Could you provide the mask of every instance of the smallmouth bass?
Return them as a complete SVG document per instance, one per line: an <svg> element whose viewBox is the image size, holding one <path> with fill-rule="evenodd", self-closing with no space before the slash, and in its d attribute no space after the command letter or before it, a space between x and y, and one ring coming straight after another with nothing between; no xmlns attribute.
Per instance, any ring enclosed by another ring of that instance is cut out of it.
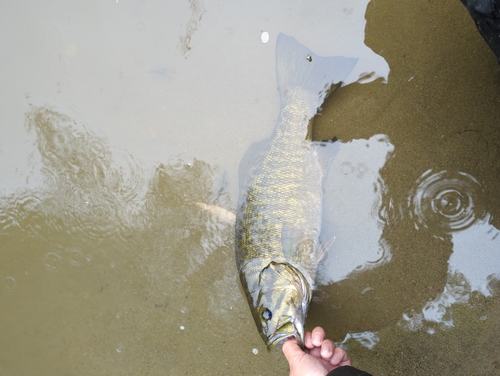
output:
<svg viewBox="0 0 500 376"><path fill-rule="evenodd" d="M303 348L305 320L315 283L318 264L329 245L319 241L322 216L322 184L324 169L319 158L323 144L311 140L311 127L312 121L332 87L346 79L356 64L358 59L342 57L319 57L292 37L279 33L276 44L276 68L281 104L280 112L273 135L267 144L240 167L241 188L236 215L236 260L239 276L257 327L269 350L293 335Z"/></svg>

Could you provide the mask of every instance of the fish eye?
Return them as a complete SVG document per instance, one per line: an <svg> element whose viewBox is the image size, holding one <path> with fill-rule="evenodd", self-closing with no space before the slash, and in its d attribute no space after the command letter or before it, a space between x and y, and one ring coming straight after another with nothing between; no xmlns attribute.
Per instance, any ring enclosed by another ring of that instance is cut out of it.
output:
<svg viewBox="0 0 500 376"><path fill-rule="evenodd" d="M267 321L272 319L272 314L270 310L266 308L262 311L262 313L261 314L263 319Z"/></svg>

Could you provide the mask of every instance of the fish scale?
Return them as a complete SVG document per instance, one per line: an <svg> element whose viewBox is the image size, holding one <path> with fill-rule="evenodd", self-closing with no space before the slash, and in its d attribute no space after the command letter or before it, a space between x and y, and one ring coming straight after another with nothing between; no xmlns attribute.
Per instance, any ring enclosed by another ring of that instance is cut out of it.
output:
<svg viewBox="0 0 500 376"><path fill-rule="evenodd" d="M318 263L324 251L319 240L321 225L322 182L323 170L318 158L318 144L310 140L310 124L324 100L330 87L345 79L356 63L357 59L338 57L319 57L291 37L279 34L276 45L276 68L281 101L281 107L274 133L266 147L256 154L243 180L236 216L236 260L240 279L256 324L262 337L269 349L293 335L303 346L304 324L314 285Z"/></svg>

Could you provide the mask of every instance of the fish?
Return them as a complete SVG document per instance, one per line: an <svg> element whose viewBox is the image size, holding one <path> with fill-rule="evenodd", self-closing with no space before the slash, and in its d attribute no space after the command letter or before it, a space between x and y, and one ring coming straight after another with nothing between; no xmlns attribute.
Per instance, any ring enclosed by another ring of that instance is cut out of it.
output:
<svg viewBox="0 0 500 376"><path fill-rule="evenodd" d="M299 345L304 347L304 326L315 283L318 265L333 240L320 241L322 213L322 186L325 169L322 159L322 149L326 151L325 143L312 141L312 120L318 113L327 95L347 78L357 63L357 58L339 56L321 57L312 52L293 37L280 33L276 41L276 72L280 98L280 112L272 136L268 140L261 142L245 157L240 166L240 190L236 213L235 236L235 255L238 274L257 328L269 351L275 346L292 337L296 338Z"/></svg>

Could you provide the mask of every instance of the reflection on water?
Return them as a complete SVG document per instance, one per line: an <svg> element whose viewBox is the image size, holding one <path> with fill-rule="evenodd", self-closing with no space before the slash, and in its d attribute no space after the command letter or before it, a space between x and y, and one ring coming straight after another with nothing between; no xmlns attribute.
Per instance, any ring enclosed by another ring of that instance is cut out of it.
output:
<svg viewBox="0 0 500 376"><path fill-rule="evenodd" d="M391 260L391 252L386 243L380 241L382 230L382 222L377 218L373 217L372 212L381 206L383 184L379 171L393 152L394 148L386 135L374 135L369 140L361 139L352 141L348 143L337 142L338 151L333 160L324 184L323 217L322 239L336 238L332 247L320 266L318 278L318 283L324 285L342 280L354 270L359 272L379 266ZM356 226L351 225L356 222Z"/></svg>
<svg viewBox="0 0 500 376"><path fill-rule="evenodd" d="M393 153L398 153L388 141L382 149L384 137L375 136L368 141L358 140L370 146L362 154L371 153L369 158L363 157L363 163L356 162L356 155L362 155L353 144L342 144L334 162L337 166L330 171L328 187L333 188L333 178L338 181L344 176L353 176L357 181L352 186L346 181L340 181L330 193L327 189L325 207L331 216L326 222L338 236L322 269L323 284L316 293L310 316L313 321L335 333L338 326L350 328L342 343L346 347L352 348L353 342L368 349L374 349L381 339L375 330L381 330L397 323L398 327L413 331L424 331L429 334L455 327L453 311L459 305L470 304L472 296L479 294L485 297L498 295L500 275L499 231L491 223L491 216L487 211L485 192L480 182L468 173L448 171L435 172L428 170L417 179L408 193L407 202L396 202L392 196L390 187L386 186L380 172ZM356 223L354 231L335 223L335 213L343 220L349 217L349 209L356 215L348 224ZM337 271L344 261L354 257L359 258L341 273ZM370 213L366 219L359 217L359 213ZM371 255L382 254L379 259L373 259ZM479 320L488 320L488 315L482 315ZM334 324L329 320L332 316L336 318Z"/></svg>
<svg viewBox="0 0 500 376"><path fill-rule="evenodd" d="M453 327L452 304L463 304L467 303L470 297L471 290L470 286L465 277L462 273L456 272L453 274L449 274L447 282L442 293L438 294L436 298L426 303L420 312L411 311L410 313L403 313L403 320L398 324L409 330L415 331L425 329L430 335L435 333L435 327L444 330Z"/></svg>
<svg viewBox="0 0 500 376"><path fill-rule="evenodd" d="M353 272L349 278L334 285L324 286L320 289L320 301L339 313L336 321L355 330L347 334L343 342L343 346L351 346L353 340L369 349L373 349L379 339L376 333L360 330L368 328L376 328L378 323L370 322L371 315L362 313L362 307L369 307L370 314L376 312L385 298L383 293L384 279L398 281L399 285L391 287L392 293L401 294L403 304L397 305L397 300L391 302L391 312L386 314L390 318L382 328L388 324L400 314L399 327L412 331L424 331L430 334L455 327L453 312L458 305L469 304L475 293L486 297L499 294L500 258L499 230L491 224L491 215L487 213L483 188L472 175L461 172L442 171L436 174L429 170L419 177L409 193L408 210L404 204L396 204L389 195L389 190L383 184L383 180L379 179L382 205L374 197L374 212L379 213L384 225L384 232L381 242L386 242L393 255L392 262L377 265L377 269L363 273ZM429 252L422 253L418 248L418 243L413 243L412 253L416 253L417 263L411 260L416 258L409 253L402 253L404 248L390 234L398 232L400 227L405 231L412 231L407 225L412 225L417 238L422 237L427 245L434 243ZM440 270L438 274L447 276L440 290L439 283L422 288L426 284L437 280L430 276ZM394 264L406 263L407 274L394 274ZM345 320L341 315L351 314L358 318ZM482 315L476 320L487 321L491 315ZM453 252L443 252L448 246ZM447 272L442 272L446 264ZM407 294L415 290L415 295ZM320 322L321 318L313 317ZM382 307L387 308L386 302ZM418 288L411 288L417 284Z"/></svg>
<svg viewBox="0 0 500 376"><path fill-rule="evenodd" d="M344 348L348 348L348 343L350 339L357 341L361 345L366 348L371 350L379 343L380 339L377 334L372 332L366 331L367 332L355 333L347 333L344 339L341 343L337 344Z"/></svg>
<svg viewBox="0 0 500 376"><path fill-rule="evenodd" d="M478 291L484 295L489 296L495 292L494 283L500 276L500 243L499 230L490 224L490 217L488 214L484 219L478 222L465 231L451 235L454 246L454 252L449 262L451 271L456 270L463 273L471 287L471 291Z"/></svg>
<svg viewBox="0 0 500 376"><path fill-rule="evenodd" d="M430 333L435 333L434 324L443 329L454 327L453 304L464 304L469 302L471 293L476 292L489 297L497 290L495 286L500 276L500 250L499 230L489 223L491 218L486 211L483 189L478 181L470 175L462 172L455 173L444 171L434 174L429 170L417 181L416 188L411 193L409 201L410 213L415 215L417 229L421 225L443 233L449 232L454 249L448 261L448 280L442 292L425 304L420 312L405 313L400 325L411 330L425 329Z"/></svg>

